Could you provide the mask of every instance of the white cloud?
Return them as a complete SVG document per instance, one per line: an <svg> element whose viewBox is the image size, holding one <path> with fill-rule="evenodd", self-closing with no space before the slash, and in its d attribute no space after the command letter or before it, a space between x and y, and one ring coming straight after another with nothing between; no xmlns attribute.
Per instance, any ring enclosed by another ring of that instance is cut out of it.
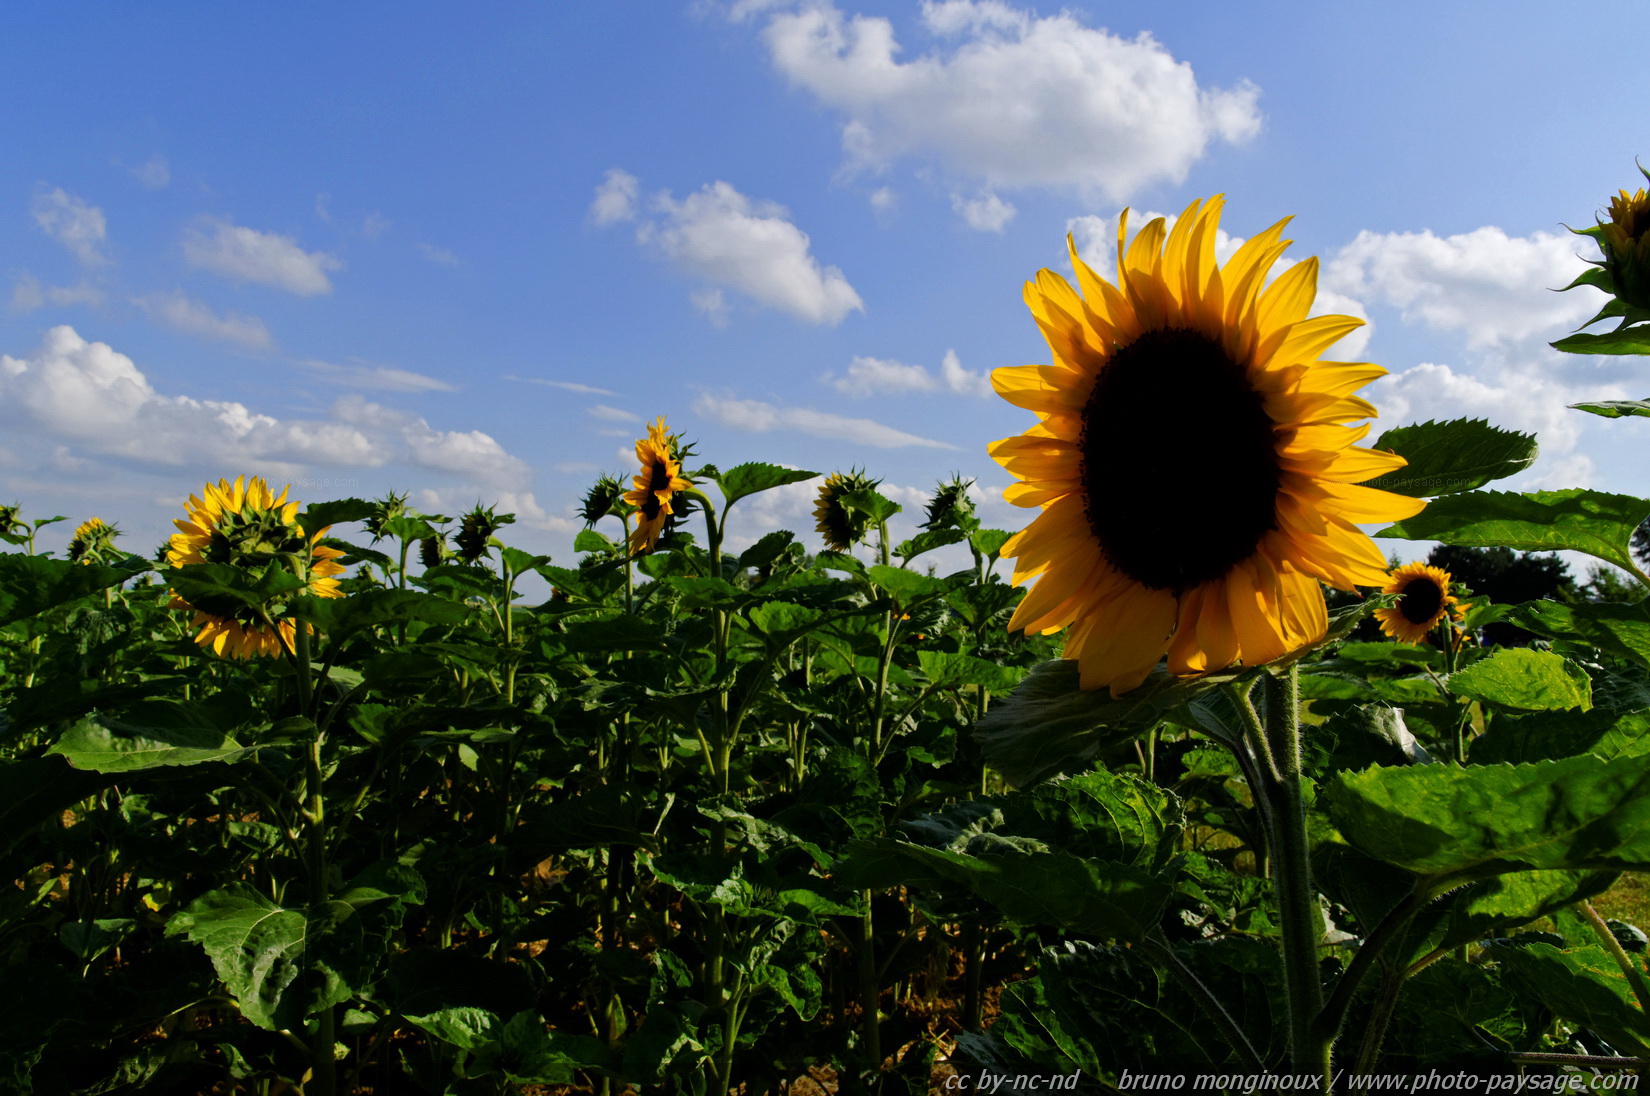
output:
<svg viewBox="0 0 1650 1096"><path fill-rule="evenodd" d="M948 350L943 358L938 376L922 366L857 355L851 361L846 375L839 378L827 373L822 379L844 394L856 397L865 397L881 392L933 392L943 390L965 395L988 396L994 393L987 375L964 370L954 350Z"/></svg>
<svg viewBox="0 0 1650 1096"><path fill-rule="evenodd" d="M321 192L316 195L314 207L317 217L326 222L330 223L332 218L330 209L331 195L326 192Z"/></svg>
<svg viewBox="0 0 1650 1096"><path fill-rule="evenodd" d="M704 314L715 327L726 327L730 321L730 309L723 291L719 289L702 289L691 291L689 295L690 301L696 310Z"/></svg>
<svg viewBox="0 0 1650 1096"><path fill-rule="evenodd" d="M811 253L809 236L790 221L786 209L773 203L753 201L720 180L677 202L668 192L657 195L652 205L658 216L638 226L638 241L656 249L686 273L722 287L734 288L760 304L779 309L810 323L837 325L850 311L863 311L863 302L837 266L822 267ZM726 303L718 287L694 294L694 304L716 320L726 315Z"/></svg>
<svg viewBox="0 0 1650 1096"><path fill-rule="evenodd" d="M256 317L233 313L220 317L209 306L178 289L170 293L160 293L134 298L133 302L155 319L176 330L237 343L252 348L266 348L273 345L273 339L262 321Z"/></svg>
<svg viewBox="0 0 1650 1096"><path fill-rule="evenodd" d="M363 235L369 240L376 240L391 227L392 222L377 211L373 211L364 216L361 230Z"/></svg>
<svg viewBox="0 0 1650 1096"><path fill-rule="evenodd" d="M1259 132L1258 89L1246 81L1226 90L1200 87L1189 64L1176 59L1147 32L1129 40L1085 25L1070 11L1044 18L995 0L950 0L923 3L921 21L942 47L902 62L891 22L883 17L847 15L826 0L771 15L763 32L775 68L844 117L843 142L850 170L879 169L902 157L935 158L952 172L1000 188L1048 186L1098 192L1117 201L1157 181L1179 183L1212 141L1242 143ZM742 17L758 9L735 8Z"/></svg>
<svg viewBox="0 0 1650 1096"><path fill-rule="evenodd" d="M587 409L588 414L597 419L614 422L642 422L642 416L623 409L601 404L597 404Z"/></svg>
<svg viewBox="0 0 1650 1096"><path fill-rule="evenodd" d="M9 307L13 313L28 313L49 304L60 307L79 305L98 305L104 301L105 295L102 290L86 282L82 282L72 286L44 286L31 274L25 273L20 275L14 285Z"/></svg>
<svg viewBox="0 0 1650 1096"><path fill-rule="evenodd" d="M447 249L438 247L425 243L418 243L418 247L426 259L439 265L458 265L460 261L455 253Z"/></svg>
<svg viewBox="0 0 1650 1096"><path fill-rule="evenodd" d="M523 377L512 375L504 375L501 379L552 387L583 394L605 396L615 396L618 394L611 390L575 382L563 381L532 377Z"/></svg>
<svg viewBox="0 0 1650 1096"><path fill-rule="evenodd" d="M808 408L782 407L761 401L712 396L705 393L694 402L694 411L728 428L751 433L765 433L782 430L880 448L918 447L956 449L955 445L914 435L868 419L847 417Z"/></svg>
<svg viewBox="0 0 1650 1096"><path fill-rule="evenodd" d="M1017 213L1016 207L1004 201L994 193L987 191L972 199L966 199L956 193L952 195L952 206L970 227L978 231L1001 232Z"/></svg>
<svg viewBox="0 0 1650 1096"><path fill-rule="evenodd" d="M84 264L90 266L106 265L110 261L101 249L107 235L105 216L101 209L91 205L59 188L38 192L33 203L32 212L37 225L51 237L70 251Z"/></svg>
<svg viewBox="0 0 1650 1096"><path fill-rule="evenodd" d="M1330 290L1400 308L1404 320L1464 333L1470 348L1488 348L1520 342L1546 342L1588 318L1603 301L1587 288L1556 294L1585 268L1570 236L1538 231L1529 236L1512 237L1498 227L1483 227L1472 232L1440 238L1430 231L1403 233L1362 232L1327 263L1324 280Z"/></svg>
<svg viewBox="0 0 1650 1096"><path fill-rule="evenodd" d="M157 152L141 165L127 169L147 189L163 189L170 184L171 175L167 159Z"/></svg>
<svg viewBox="0 0 1650 1096"><path fill-rule="evenodd" d="M234 279L270 285L304 296L329 293L332 287L326 271L342 269L344 263L335 256L322 252L305 252L292 237L262 232L217 219L209 218L186 232L182 245L186 261L191 265Z"/></svg>
<svg viewBox="0 0 1650 1096"><path fill-rule="evenodd" d="M524 484L530 479L525 461L506 452L496 440L482 431L437 431L426 420L410 413L380 405L354 395L343 397L334 405L333 414L339 420L378 435L398 436L404 447L405 459L418 466L473 476L485 482Z"/></svg>
<svg viewBox="0 0 1650 1096"><path fill-rule="evenodd" d="M589 209L589 217L597 226L604 226L618 222L634 220L636 216L636 205L639 194L639 179L617 167L607 172L602 183L596 188L595 197Z"/></svg>
<svg viewBox="0 0 1650 1096"><path fill-rule="evenodd" d="M877 189L870 194L868 199L874 211L879 214L887 214L893 212L898 204L898 196L890 187L884 186Z"/></svg>
<svg viewBox="0 0 1650 1096"><path fill-rule="evenodd" d="M456 386L437 378L411 371L391 367L375 366L361 362L342 365L315 359L307 359L298 363L328 382L345 387L367 390L393 391L409 393L458 391Z"/></svg>

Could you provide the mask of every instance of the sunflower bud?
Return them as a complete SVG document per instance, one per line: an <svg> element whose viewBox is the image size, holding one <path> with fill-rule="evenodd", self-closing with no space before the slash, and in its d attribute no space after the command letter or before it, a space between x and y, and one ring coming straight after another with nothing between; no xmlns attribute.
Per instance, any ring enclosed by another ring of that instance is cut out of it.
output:
<svg viewBox="0 0 1650 1096"><path fill-rule="evenodd" d="M935 530L954 527L968 532L978 527L978 520L974 514L974 505L966 492L976 482L972 479L964 480L960 473L954 473L952 480L939 483L934 495L928 503L925 522L919 527L925 530Z"/></svg>
<svg viewBox="0 0 1650 1096"><path fill-rule="evenodd" d="M421 539L418 543L419 558L424 568L432 568L440 565L450 553L443 534L439 532L436 536Z"/></svg>
<svg viewBox="0 0 1650 1096"><path fill-rule="evenodd" d="M88 564L102 562L113 552L113 541L119 535L119 530L102 522L99 518L93 517L76 528L67 550L68 560Z"/></svg>
<svg viewBox="0 0 1650 1096"><path fill-rule="evenodd" d="M586 527L590 527L614 513L624 494L623 488L616 478L610 475L604 474L590 487L581 504L580 515Z"/></svg>
<svg viewBox="0 0 1650 1096"><path fill-rule="evenodd" d="M374 542L382 538L387 524L391 521L408 513L406 505L408 495L392 493L385 498L374 502L372 514L364 522L365 527L372 535Z"/></svg>
<svg viewBox="0 0 1650 1096"><path fill-rule="evenodd" d="M816 529L824 538L826 546L834 551L845 552L853 545L863 541L871 527L871 518L864 512L844 506L843 497L860 491L874 490L882 481L870 479L862 470L854 469L847 473L834 473L819 487L815 511Z"/></svg>
<svg viewBox="0 0 1650 1096"><path fill-rule="evenodd" d="M455 537L458 556L466 562L474 562L489 555L488 550L492 538L499 528L506 524L513 523L515 519L513 514L498 515L491 507L483 508L479 505L463 516L460 529Z"/></svg>
<svg viewBox="0 0 1650 1096"><path fill-rule="evenodd" d="M19 519L19 515L21 508L19 503L18 505L0 505L0 533L11 534L22 532L27 532L27 524Z"/></svg>
<svg viewBox="0 0 1650 1096"><path fill-rule="evenodd" d="M1650 311L1650 194L1641 188L1631 195L1624 189L1610 201L1608 222L1599 220L1597 238L1604 257L1604 267L1613 282L1615 294L1623 303ZM1650 180L1650 171L1641 170Z"/></svg>

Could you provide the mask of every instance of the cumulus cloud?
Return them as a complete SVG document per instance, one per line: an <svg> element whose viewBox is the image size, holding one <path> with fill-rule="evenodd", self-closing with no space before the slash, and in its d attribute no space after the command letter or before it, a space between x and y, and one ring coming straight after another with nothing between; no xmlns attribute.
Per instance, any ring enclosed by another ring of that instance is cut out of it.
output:
<svg viewBox="0 0 1650 1096"><path fill-rule="evenodd" d="M1499 227L1483 227L1467 233L1438 238L1431 231L1390 233L1362 232L1326 265L1324 282L1328 289L1361 299L1396 306L1406 321L1463 333L1470 348L1486 348L1531 341L1544 342L1587 319L1602 303L1596 293L1585 289L1555 293L1585 269L1570 236L1538 231L1528 236L1510 236Z"/></svg>
<svg viewBox="0 0 1650 1096"><path fill-rule="evenodd" d="M15 281L8 308L15 313L27 313L48 305L63 307L77 305L99 305L105 300L105 293L100 289L84 281L72 286L44 286L32 275L24 273Z"/></svg>
<svg viewBox="0 0 1650 1096"><path fill-rule="evenodd" d="M821 379L843 394L864 398L882 392L934 392L943 390L966 395L987 396L993 393L988 376L964 369L954 350L947 350L937 375L921 365L906 364L895 360L856 355L851 361L845 376L837 377L828 373Z"/></svg>
<svg viewBox="0 0 1650 1096"><path fill-rule="evenodd" d="M175 330L236 343L255 349L267 348L273 345L273 339L262 321L256 317L236 313L220 316L204 303L179 290L133 298L133 302L158 321Z"/></svg>
<svg viewBox="0 0 1650 1096"><path fill-rule="evenodd" d="M937 161L950 171L997 188L1048 186L1095 192L1119 201L1153 182L1179 183L1212 142L1244 143L1261 129L1257 87L1245 81L1228 90L1200 86L1188 62L1178 61L1147 32L1130 39L1084 25L1073 12L1042 17L998 0L941 0L922 4L922 24L937 48L906 61L888 18L849 14L825 0L773 13L762 34L776 70L843 116L842 139L849 171L878 170L903 157ZM769 5L743 5L728 14L744 18Z"/></svg>
<svg viewBox="0 0 1650 1096"><path fill-rule="evenodd" d="M602 183L596 188L595 197L589 209L589 216L595 225L604 226L618 222L635 220L640 181L634 175L614 167L607 172Z"/></svg>
<svg viewBox="0 0 1650 1096"><path fill-rule="evenodd" d="M292 237L262 232L219 219L209 218L187 230L182 245L185 258L189 265L238 280L270 285L304 297L329 293L333 288L326 272L341 269L344 264L338 257L319 251L306 253Z"/></svg>
<svg viewBox="0 0 1650 1096"><path fill-rule="evenodd" d="M299 364L325 381L344 387L360 389L413 393L458 391L455 386L439 379L415 372L392 367L376 366L357 361L349 364L337 364L315 359L304 359Z"/></svg>
<svg viewBox="0 0 1650 1096"><path fill-rule="evenodd" d="M50 328L38 350L22 358L0 355L0 416L13 434L42 434L50 445L67 445L72 452L164 466L194 466L209 470L239 467L278 467L295 475L305 469L359 469L401 464L446 473L500 489L525 490L530 477L525 463L480 431L441 431L422 418L348 395L337 402L329 418L314 420L281 419L254 411L239 402L159 393L132 359L102 342L89 342L67 325Z"/></svg>
<svg viewBox="0 0 1650 1096"><path fill-rule="evenodd" d="M69 250L86 266L101 266L111 262L102 250L107 234L106 221L102 210L58 188L49 191L43 190L37 193L32 206L32 213L37 225L52 238Z"/></svg>
<svg viewBox="0 0 1650 1096"><path fill-rule="evenodd" d="M131 175L146 188L155 190L163 189L169 185L171 178L169 166L166 157L156 153L142 164L128 169Z"/></svg>
<svg viewBox="0 0 1650 1096"><path fill-rule="evenodd" d="M693 404L694 411L728 428L750 433L766 433L781 430L880 448L918 447L956 449L956 445L914 435L868 419L842 416L809 408L784 407L761 401L703 394Z"/></svg>
<svg viewBox="0 0 1650 1096"><path fill-rule="evenodd" d="M810 323L836 325L851 311L863 311L863 302L837 266L823 266L812 256L810 237L793 223L784 207L770 202L752 200L720 180L678 201L665 191L652 202L653 215L638 226L637 241L661 254L686 274L713 284L693 294L694 305L714 320L726 320L727 304L722 288L735 289L756 303L781 310Z"/></svg>
<svg viewBox="0 0 1650 1096"><path fill-rule="evenodd" d="M976 197L969 199L956 194L952 194L952 206L969 226L978 231L1001 232L1017 213L1016 207L1004 201L994 193L987 191Z"/></svg>

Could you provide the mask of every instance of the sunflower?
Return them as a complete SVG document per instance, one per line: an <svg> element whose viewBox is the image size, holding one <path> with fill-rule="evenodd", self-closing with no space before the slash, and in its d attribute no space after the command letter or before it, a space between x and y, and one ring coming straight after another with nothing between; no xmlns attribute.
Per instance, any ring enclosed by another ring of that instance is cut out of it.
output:
<svg viewBox="0 0 1650 1096"><path fill-rule="evenodd" d="M1450 593L1451 574L1437 567L1418 562L1401 566L1389 572L1391 581L1384 586L1382 592L1400 596L1395 607L1375 610L1375 615L1384 634L1404 643L1414 644L1422 641L1435 626L1449 615L1459 615L1456 600Z"/></svg>
<svg viewBox="0 0 1650 1096"><path fill-rule="evenodd" d="M992 384L1006 400L1041 416L1024 434L994 443L989 452L1020 481L1006 488L1008 502L1043 512L1002 547L1001 555L1016 558L1015 584L1042 576L1017 609L1008 627L1047 635L1070 625L1064 653L1079 662L1081 687L1122 693L1138 686L1163 655L1176 675L1268 662L1322 638L1328 625L1320 581L1345 589L1386 583L1386 560L1355 523L1402 519L1418 512L1425 502L1356 485L1404 466L1403 458L1354 446L1370 427L1346 425L1377 412L1351 392L1386 372L1373 364L1318 361L1319 353L1362 322L1347 316L1308 317L1316 289L1316 259L1290 266L1266 287L1266 275L1286 247L1283 221L1244 243L1222 269L1213 255L1222 198L1193 202L1170 229L1156 218L1127 243L1127 210L1119 223L1117 285L1102 279L1070 249L1081 293L1052 271L1042 270L1024 296L1053 351L1053 365L995 369Z"/></svg>
<svg viewBox="0 0 1650 1096"><path fill-rule="evenodd" d="M642 469L633 478L634 489L623 494L623 499L638 508L637 526L630 536L629 547L633 554L642 554L652 550L674 512L672 502L673 493L690 489L693 483L681 476L681 464L674 438L665 431L665 416L660 416L648 429L648 436L636 442L636 454Z"/></svg>
<svg viewBox="0 0 1650 1096"><path fill-rule="evenodd" d="M67 549L67 556L70 561L89 565L102 561L113 549L113 540L120 535L119 529L103 522L100 518L93 517L76 528Z"/></svg>
<svg viewBox="0 0 1650 1096"><path fill-rule="evenodd" d="M828 477L818 489L815 509L816 529L823 537L826 547L836 552L847 552L867 536L871 525L870 515L845 505L842 498L856 492L874 490L882 481L872 479L856 468L846 473L837 472Z"/></svg>
<svg viewBox="0 0 1650 1096"><path fill-rule="evenodd" d="M345 568L335 560L345 553L318 543L327 530L322 529L307 537L295 520L301 503L287 500L288 487L275 497L262 477L239 477L233 485L222 479L204 487L201 497L190 496L187 506L188 520L174 521L179 531L171 536L167 560L173 567L203 563L229 564L260 572L277 559L307 578L307 592L317 597L343 597L337 577ZM200 628L195 642L223 656L239 658L295 652L295 623L290 619L276 621L250 607L228 608L224 612L204 611L173 595L171 607L195 611L192 625Z"/></svg>
<svg viewBox="0 0 1650 1096"><path fill-rule="evenodd" d="M1623 188L1610 202L1608 221L1600 220L1597 233L1604 258L1603 265L1610 275L1615 294L1626 303L1642 308L1650 308L1650 195L1642 188L1631 194Z"/></svg>

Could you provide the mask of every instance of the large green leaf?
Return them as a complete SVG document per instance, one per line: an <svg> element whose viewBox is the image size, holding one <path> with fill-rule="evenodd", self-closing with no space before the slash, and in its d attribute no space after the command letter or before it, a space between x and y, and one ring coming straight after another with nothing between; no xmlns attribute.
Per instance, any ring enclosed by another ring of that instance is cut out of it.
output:
<svg viewBox="0 0 1650 1096"><path fill-rule="evenodd" d="M1421 513L1378 532L1375 536L1413 540L1434 540L1453 545L1487 547L1502 545L1526 551L1574 550L1587 553L1636 574L1637 569L1630 552L1631 535L1650 513L1650 499L1574 489L1520 494L1505 492L1471 492L1437 498Z"/></svg>
<svg viewBox="0 0 1650 1096"><path fill-rule="evenodd" d="M1449 689L1457 695L1525 710L1558 710L1576 708L1584 711L1592 708L1592 682L1582 667L1554 653L1526 648L1500 648L1487 658L1478 661L1449 677Z"/></svg>
<svg viewBox="0 0 1650 1096"><path fill-rule="evenodd" d="M1177 849L1185 812L1179 799L1171 793L1135 776L1099 770L1045 783L1001 798L1005 832L1028 837L1085 858L1123 862L1154 871L1162 868Z"/></svg>
<svg viewBox="0 0 1650 1096"><path fill-rule="evenodd" d="M1079 689L1079 669L1075 660L1053 660L1034 667L1007 698L997 701L985 716L974 725L974 733L989 764L1015 785L1032 783L1060 771L1089 766L1103 748L1124 742L1146 731L1169 712L1241 675L1234 673L1215 673L1187 679L1175 677L1159 665L1140 687L1115 700L1105 689L1086 691Z"/></svg>
<svg viewBox="0 0 1650 1096"><path fill-rule="evenodd" d="M255 574L235 565L206 563L185 565L164 572L165 579L174 592L197 610L224 617L232 617L248 609L278 612L284 611L285 601L305 588L306 582L274 561L263 572Z"/></svg>
<svg viewBox="0 0 1650 1096"><path fill-rule="evenodd" d="M1642 400L1616 400L1612 401L1591 401L1567 406L1606 418L1615 418L1635 416L1650 416L1650 401Z"/></svg>
<svg viewBox="0 0 1650 1096"><path fill-rule="evenodd" d="M42 556L31 556L13 553L0 555L0 626L26 619L116 585L132 577L133 569L74 563Z"/></svg>
<svg viewBox="0 0 1650 1096"><path fill-rule="evenodd" d="M1556 1015L1598 1033L1624 1054L1644 1054L1650 1051L1650 1021L1636 1005L1627 978L1610 956L1601 947L1589 946L1561 950L1546 942L1522 944L1507 942L1489 946L1486 953L1501 965L1505 982L1539 1000Z"/></svg>
<svg viewBox="0 0 1650 1096"><path fill-rule="evenodd" d="M1501 429L1481 419L1458 419L1398 427L1384 432L1374 445L1375 449L1393 451L1409 460L1407 467L1367 482L1367 486L1416 497L1431 497L1476 489L1491 481L1520 473L1536 459L1538 448L1534 435Z"/></svg>
<svg viewBox="0 0 1650 1096"><path fill-rule="evenodd" d="M337 500L323 501L309 504L297 517L297 524L311 538L334 524L366 520L377 510L374 503L356 497Z"/></svg>
<svg viewBox="0 0 1650 1096"><path fill-rule="evenodd" d="M1556 349L1570 353L1583 354L1637 355L1650 354L1650 325L1642 324L1599 334L1582 333L1572 334L1550 344Z"/></svg>
<svg viewBox="0 0 1650 1096"><path fill-rule="evenodd" d="M310 621L322 632L337 641L374 627L415 622L453 624L463 622L472 611L463 604L441 597L416 591L392 588L368 590L342 598L303 597L295 600L291 608L294 616Z"/></svg>
<svg viewBox="0 0 1650 1096"><path fill-rule="evenodd" d="M1506 618L1511 622L1550 639L1579 639L1609 654L1624 657L1650 668L1650 611L1645 603L1588 603L1568 604L1547 600L1518 605Z"/></svg>
<svg viewBox="0 0 1650 1096"><path fill-rule="evenodd" d="M1446 948L1476 940L1491 932L1502 934L1529 924L1558 910L1606 891L1620 874L1612 871L1534 871L1509 873L1475 883L1451 894L1438 911L1443 923L1441 937L1431 946Z"/></svg>
<svg viewBox="0 0 1650 1096"><path fill-rule="evenodd" d="M1347 842L1376 859L1428 877L1490 875L1508 871L1584 869L1650 870L1650 756L1619 758L1607 763L1588 754L1559 760L1515 765L1421 765L1341 774L1327 782L1321 799Z"/></svg>
<svg viewBox="0 0 1650 1096"><path fill-rule="evenodd" d="M1616 757L1650 753L1650 713L1616 711L1600 707L1584 713L1579 711L1544 712L1518 716L1499 715L1486 733L1473 739L1469 757L1476 764L1529 762L1568 757L1586 753L1608 760Z"/></svg>
<svg viewBox="0 0 1650 1096"><path fill-rule="evenodd" d="M140 725L95 712L71 726L47 752L63 756L75 768L105 773L128 772L168 766L189 765L215 761L233 761L249 751L205 719L190 719L182 706L170 705L177 716L163 723L153 719ZM149 706L146 711L160 713L159 707Z"/></svg>
<svg viewBox="0 0 1650 1096"><path fill-rule="evenodd" d="M724 510L740 498L787 484L809 480L818 476L817 472L788 468L760 462L747 462L713 476L725 497Z"/></svg>

